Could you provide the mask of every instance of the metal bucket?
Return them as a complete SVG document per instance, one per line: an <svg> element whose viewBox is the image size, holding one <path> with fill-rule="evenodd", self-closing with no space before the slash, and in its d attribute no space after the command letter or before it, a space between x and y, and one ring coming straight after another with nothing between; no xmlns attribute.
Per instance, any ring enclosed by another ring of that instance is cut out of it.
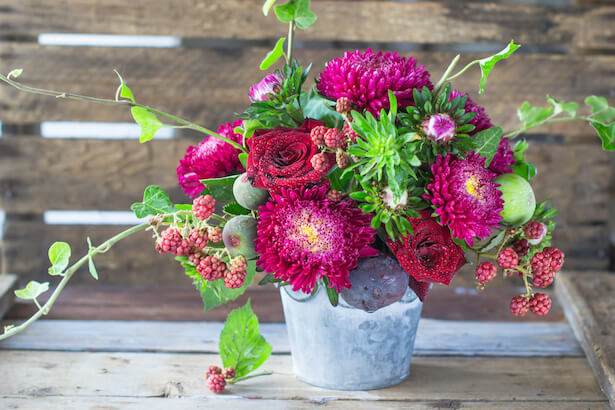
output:
<svg viewBox="0 0 615 410"><path fill-rule="evenodd" d="M418 324L422 308L422 303L410 288L401 300L375 312L369 313L348 305L340 295L338 307L331 306L324 288L320 285L315 295L308 295L302 292L294 292L288 285L280 288L295 374L300 380L319 387L337 390L367 390L388 387L399 383L408 377Z"/></svg>

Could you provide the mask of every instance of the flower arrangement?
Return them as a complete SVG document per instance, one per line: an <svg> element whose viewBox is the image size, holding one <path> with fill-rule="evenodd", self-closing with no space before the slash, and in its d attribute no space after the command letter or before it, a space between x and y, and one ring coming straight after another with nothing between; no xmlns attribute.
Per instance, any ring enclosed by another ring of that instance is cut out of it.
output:
<svg viewBox="0 0 615 410"><path fill-rule="evenodd" d="M149 141L162 126L191 128L207 135L198 145L189 147L177 167L178 183L193 203L174 205L160 187L149 186L142 201L131 206L137 217L152 219L89 249L89 253L69 268L70 246L59 241L50 248L50 274L63 277L49 301L24 325L6 329L0 340L17 333L46 312L73 273L87 261L92 276L98 277L92 258L129 234L145 228L153 231L156 252L173 254L202 295L206 310L238 298L260 272L262 285L273 283L309 294L324 286L333 306L341 295L351 306L371 312L398 301L409 287L424 301L432 283L449 284L457 271L471 259L476 265L476 280L481 291L501 271L504 276L520 276L527 290L509 301L512 315L547 314L552 303L547 295L534 290L548 287L564 263L564 254L550 243L557 211L544 201L537 203L530 182L537 170L524 157L528 143L516 137L540 125L569 120L587 121L597 132L605 149L615 150L615 110L602 97L590 96L585 101L592 113L577 115L578 104L547 97L549 107L534 107L525 102L516 112L522 125L507 134L490 120L487 110L472 100L465 91L455 90L450 82L476 64L482 72L479 92L483 93L487 77L497 61L510 57L519 46L512 41L501 53L472 62L456 72L459 56L454 59L437 82L416 59L369 49L352 51L332 60L311 79L311 69L293 59L293 39L296 28L307 29L317 18L309 9L309 1L290 1L274 8L279 20L289 24L289 39L281 38L260 66L266 71L282 57L286 60L281 68L269 72L246 92L250 105L235 121L223 124L215 131L138 103L122 78L114 101L32 88L15 81L22 71L16 70L0 79L21 90L63 98L118 104L128 107L142 129L141 142ZM258 324L248 305L232 313L220 339L224 370L214 366L207 371L210 389L222 392L227 381L240 381L265 361L272 349L258 333ZM374 257L397 263L383 280L390 292L365 292L364 281L374 281ZM33 282L16 295L34 301L50 284ZM239 353L238 342L257 352L251 358ZM266 15L275 1L268 0L263 9Z"/></svg>

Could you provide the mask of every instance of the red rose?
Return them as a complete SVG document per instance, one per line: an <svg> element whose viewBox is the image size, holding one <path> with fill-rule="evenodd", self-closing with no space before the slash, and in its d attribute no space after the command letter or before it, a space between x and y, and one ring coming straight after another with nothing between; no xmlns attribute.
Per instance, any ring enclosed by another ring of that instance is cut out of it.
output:
<svg viewBox="0 0 615 410"><path fill-rule="evenodd" d="M403 243L399 240L394 242L388 239L387 244L397 258L399 262L410 276L410 285L422 301L429 289L429 282L435 282L449 284L455 274L466 262L462 248L453 241L448 229L438 224L436 219L432 218L428 212L421 212L421 218L407 218L414 230L414 235L405 236Z"/></svg>
<svg viewBox="0 0 615 410"><path fill-rule="evenodd" d="M264 188L276 193L280 192L281 188L294 188L313 183L318 183L335 163L335 154L326 154L326 162L325 171L318 171L313 168L311 162L312 157L320 152L318 148L312 141L310 137L311 128L325 124L321 121L306 119L301 128L288 128L278 127L272 130L257 130L254 135L247 142L250 151L247 160L247 174L255 187Z"/></svg>

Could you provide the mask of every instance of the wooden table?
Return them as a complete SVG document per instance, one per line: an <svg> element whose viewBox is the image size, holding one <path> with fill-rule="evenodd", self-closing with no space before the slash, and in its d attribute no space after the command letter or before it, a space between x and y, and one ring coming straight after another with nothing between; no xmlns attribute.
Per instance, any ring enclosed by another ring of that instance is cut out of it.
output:
<svg viewBox="0 0 615 410"><path fill-rule="evenodd" d="M386 389L370 391L332 391L310 386L296 379L293 373L284 323L261 323L261 331L273 347L273 354L261 369L275 371L273 375L250 380L228 387L224 394L215 395L207 389L203 373L209 364L219 364L217 341L223 323L202 321L40 320L25 332L0 344L0 408L37 409L119 409L220 408L237 409L306 408L321 407L362 409L383 408L609 409L608 399L598 385L582 349L566 320L539 322L467 321L423 318L420 323L410 377L399 385Z"/></svg>

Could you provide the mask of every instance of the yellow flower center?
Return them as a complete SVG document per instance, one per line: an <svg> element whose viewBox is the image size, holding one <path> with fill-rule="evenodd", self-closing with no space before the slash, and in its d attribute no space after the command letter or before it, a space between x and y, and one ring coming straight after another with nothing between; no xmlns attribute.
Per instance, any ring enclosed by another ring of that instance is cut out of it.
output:
<svg viewBox="0 0 615 410"><path fill-rule="evenodd" d="M480 194L480 190L479 183L478 179L474 176L470 176L470 177L466 179L465 185L467 193L476 198L479 198Z"/></svg>

